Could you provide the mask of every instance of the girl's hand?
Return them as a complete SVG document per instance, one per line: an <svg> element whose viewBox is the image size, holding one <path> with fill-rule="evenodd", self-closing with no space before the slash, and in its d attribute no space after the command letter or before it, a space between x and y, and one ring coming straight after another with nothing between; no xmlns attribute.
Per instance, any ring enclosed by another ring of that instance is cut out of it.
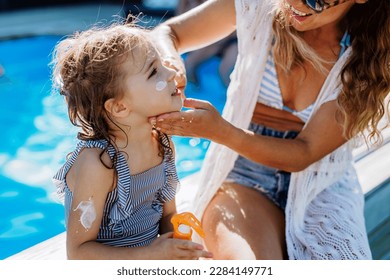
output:
<svg viewBox="0 0 390 280"><path fill-rule="evenodd" d="M205 138L217 142L222 137L226 137L227 129L229 128L229 124L224 120L216 109L209 102L196 99L184 99L184 107L193 108L190 110L164 114L150 119L151 124L155 126L159 130L169 135L174 135L192 137Z"/></svg>
<svg viewBox="0 0 390 280"><path fill-rule="evenodd" d="M177 239L172 238L174 232L171 232L160 235L157 239L152 242L150 246L152 253L152 258L159 259L189 259L196 260L200 258L209 258L213 257L211 253L203 250L203 246L197 243L192 242L187 240L183 240Z"/></svg>

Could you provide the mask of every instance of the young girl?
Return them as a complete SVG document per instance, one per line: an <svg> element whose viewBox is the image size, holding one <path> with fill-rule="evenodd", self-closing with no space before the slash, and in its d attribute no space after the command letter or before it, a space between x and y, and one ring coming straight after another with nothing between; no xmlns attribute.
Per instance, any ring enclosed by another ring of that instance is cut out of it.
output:
<svg viewBox="0 0 390 280"><path fill-rule="evenodd" d="M173 239L171 229L170 218L176 212L175 199L176 188L179 183L175 166L173 144L168 136L158 132L148 123L148 117L166 112L179 111L182 106L181 92L175 85L175 72L164 66L162 60L147 31L134 27L116 24L104 29L93 29L79 33L61 42L56 46L53 63L54 67L53 76L54 84L65 98L71 123L82 129L78 134L79 143L64 165L54 177L60 195L64 197L67 231L67 253L69 259L196 259L200 257L210 257L201 245L188 241Z"/></svg>

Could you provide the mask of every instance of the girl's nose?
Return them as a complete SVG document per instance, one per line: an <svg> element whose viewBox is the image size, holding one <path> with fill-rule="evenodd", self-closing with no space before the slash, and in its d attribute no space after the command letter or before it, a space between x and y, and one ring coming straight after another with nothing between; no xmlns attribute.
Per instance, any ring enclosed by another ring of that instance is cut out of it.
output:
<svg viewBox="0 0 390 280"><path fill-rule="evenodd" d="M172 81L175 77L176 75L176 71L174 69L168 68L167 67L168 71L168 81Z"/></svg>

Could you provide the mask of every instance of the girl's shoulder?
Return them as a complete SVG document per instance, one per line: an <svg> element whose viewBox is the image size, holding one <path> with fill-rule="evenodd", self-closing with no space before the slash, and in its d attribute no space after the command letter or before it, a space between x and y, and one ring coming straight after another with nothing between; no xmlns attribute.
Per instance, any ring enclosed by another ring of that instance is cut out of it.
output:
<svg viewBox="0 0 390 280"><path fill-rule="evenodd" d="M114 169L109 167L113 166L110 156L104 151L103 147L93 147L85 147L79 151L77 157L75 158L73 163L66 175L66 179L68 187L72 190L81 183L84 185L90 182L92 186L97 183L101 186L107 186L107 188L112 187L114 175Z"/></svg>
<svg viewBox="0 0 390 280"><path fill-rule="evenodd" d="M83 149L79 152L76 162L77 161L81 162L80 163L80 164L84 164L87 166L91 166L91 168L102 169L110 169L113 165L112 160L106 149L102 147L91 147Z"/></svg>
<svg viewBox="0 0 390 280"><path fill-rule="evenodd" d="M100 170L107 169L106 165L107 166L111 166L111 160L108 154L104 152L103 151L102 149L97 147L92 147L94 148L89 148L83 149L79 152L78 156L73 165L77 165L80 167L84 167L87 169L95 169Z"/></svg>

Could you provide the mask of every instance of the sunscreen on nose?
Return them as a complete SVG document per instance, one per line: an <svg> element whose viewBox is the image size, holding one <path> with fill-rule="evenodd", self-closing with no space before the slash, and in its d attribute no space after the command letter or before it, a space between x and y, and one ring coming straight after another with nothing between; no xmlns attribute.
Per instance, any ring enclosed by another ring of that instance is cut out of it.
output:
<svg viewBox="0 0 390 280"><path fill-rule="evenodd" d="M188 212L183 212L185 213L175 214L171 219L171 224L172 222L174 228L174 232L173 237L175 238L188 240L192 240L192 229L194 229L203 239L205 235L200 222L192 213Z"/></svg>
<svg viewBox="0 0 390 280"><path fill-rule="evenodd" d="M165 89L167 86L167 82L165 81L158 81L156 84L156 89L157 91L161 91Z"/></svg>

